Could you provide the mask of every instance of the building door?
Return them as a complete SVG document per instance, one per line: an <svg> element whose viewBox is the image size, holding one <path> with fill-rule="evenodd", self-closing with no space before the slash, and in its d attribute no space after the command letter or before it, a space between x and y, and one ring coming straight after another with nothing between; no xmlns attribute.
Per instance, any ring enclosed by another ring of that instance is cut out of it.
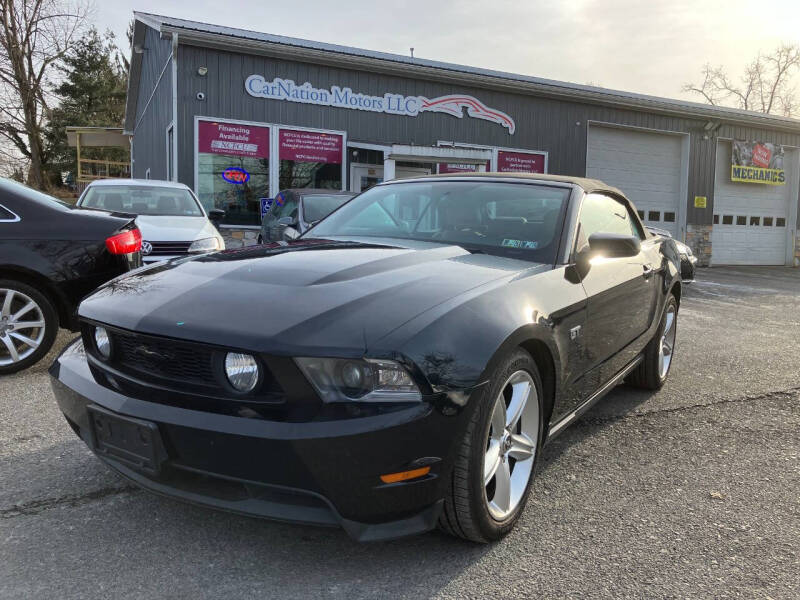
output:
<svg viewBox="0 0 800 600"><path fill-rule="evenodd" d="M779 186L731 181L731 160L732 144L728 141L719 141L717 146L712 235L712 265L783 265L787 263L787 244L795 227L790 221L792 197L797 202L797 173L798 157L797 150L785 149L784 165L787 177L786 184Z"/></svg>
<svg viewBox="0 0 800 600"><path fill-rule="evenodd" d="M591 125L588 131L586 177L598 179L619 189L632 201L645 224L667 230L677 239L682 239L680 219L680 203L685 201L682 152L683 136L628 129Z"/></svg>
<svg viewBox="0 0 800 600"><path fill-rule="evenodd" d="M358 193L365 191L373 186L383 182L383 178L384 170L382 165L365 165L353 164L351 167L351 174L350 191ZM401 179L431 174L431 170L427 168L415 167L396 167L396 179Z"/></svg>

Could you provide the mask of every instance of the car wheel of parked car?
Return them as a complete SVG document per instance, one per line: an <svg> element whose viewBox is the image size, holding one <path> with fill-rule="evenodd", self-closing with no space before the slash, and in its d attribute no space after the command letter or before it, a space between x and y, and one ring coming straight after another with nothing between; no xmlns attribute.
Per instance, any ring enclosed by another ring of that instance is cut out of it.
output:
<svg viewBox="0 0 800 600"><path fill-rule="evenodd" d="M475 542L486 542L499 539L512 529L525 505L529 492L542 435L542 383L536 364L528 353L519 349L502 363L480 397L457 456L439 525L448 533Z"/></svg>
<svg viewBox="0 0 800 600"><path fill-rule="evenodd" d="M655 335L645 348L644 359L628 378L627 382L638 387L651 390L659 390L665 382L672 364L675 348L678 310L677 299L670 294L659 327Z"/></svg>
<svg viewBox="0 0 800 600"><path fill-rule="evenodd" d="M0 374L9 374L25 369L40 360L52 347L57 333L58 321L56 312L52 304L44 294L29 285L13 280L0 280Z"/></svg>
<svg viewBox="0 0 800 600"><path fill-rule="evenodd" d="M259 245L263 244L263 239L262 235L259 234L257 238L257 244Z"/></svg>

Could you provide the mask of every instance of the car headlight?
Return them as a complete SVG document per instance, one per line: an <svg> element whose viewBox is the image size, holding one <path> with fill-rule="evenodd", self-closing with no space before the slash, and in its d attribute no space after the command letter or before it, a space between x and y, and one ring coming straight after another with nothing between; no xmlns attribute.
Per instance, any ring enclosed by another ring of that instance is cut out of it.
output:
<svg viewBox="0 0 800 600"><path fill-rule="evenodd" d="M94 331L94 337L96 349L102 358L107 360L111 354L111 341L107 330L103 327L96 327Z"/></svg>
<svg viewBox="0 0 800 600"><path fill-rule="evenodd" d="M188 252L193 253L200 253L216 251L220 249L220 245L219 240L215 237L207 238L196 240L189 246Z"/></svg>
<svg viewBox="0 0 800 600"><path fill-rule="evenodd" d="M245 393L252 391L256 386L259 380L260 372L258 363L254 357L247 354L230 352L225 357L224 365L226 377L233 388L240 392Z"/></svg>
<svg viewBox="0 0 800 600"><path fill-rule="evenodd" d="M317 391L324 402L417 402L421 400L421 393L409 374L400 363L388 360L366 359L304 358L296 358L295 361Z"/></svg>
<svg viewBox="0 0 800 600"><path fill-rule="evenodd" d="M694 255L691 248L687 245L681 242L675 241L676 246L679 252L679 253L684 254L690 257Z"/></svg>

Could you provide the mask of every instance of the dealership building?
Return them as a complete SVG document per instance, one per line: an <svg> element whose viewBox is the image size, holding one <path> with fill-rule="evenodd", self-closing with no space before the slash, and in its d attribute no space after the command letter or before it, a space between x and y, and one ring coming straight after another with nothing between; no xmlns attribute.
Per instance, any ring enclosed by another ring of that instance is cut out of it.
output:
<svg viewBox="0 0 800 600"><path fill-rule="evenodd" d="M799 263L800 245L797 234L800 181L800 121L777 116L586 86L140 13L136 13L125 128L132 137L132 177L180 181L191 187L206 208L219 207L227 212L222 228L233 243L254 241L263 211L280 189L314 187L361 191L384 180L430 173L456 173L465 171L540 172L598 178L621 189L636 205L645 223L668 231L691 245L703 264L793 265Z"/></svg>

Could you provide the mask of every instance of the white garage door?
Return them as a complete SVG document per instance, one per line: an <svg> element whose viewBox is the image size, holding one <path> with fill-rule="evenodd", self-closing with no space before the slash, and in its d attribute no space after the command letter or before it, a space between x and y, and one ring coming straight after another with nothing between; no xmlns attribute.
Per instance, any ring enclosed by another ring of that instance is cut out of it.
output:
<svg viewBox="0 0 800 600"><path fill-rule="evenodd" d="M712 238L712 265L783 265L786 261L787 232L790 228L790 197L797 194L791 167L797 163L796 151L787 149L784 164L788 175L786 184L782 186L731 182L731 142L721 140L717 147Z"/></svg>
<svg viewBox="0 0 800 600"><path fill-rule="evenodd" d="M586 171L587 177L599 179L620 189L632 200L646 224L668 230L675 237L680 239L679 206L682 196L682 136L591 125L588 132L587 163Z"/></svg>

